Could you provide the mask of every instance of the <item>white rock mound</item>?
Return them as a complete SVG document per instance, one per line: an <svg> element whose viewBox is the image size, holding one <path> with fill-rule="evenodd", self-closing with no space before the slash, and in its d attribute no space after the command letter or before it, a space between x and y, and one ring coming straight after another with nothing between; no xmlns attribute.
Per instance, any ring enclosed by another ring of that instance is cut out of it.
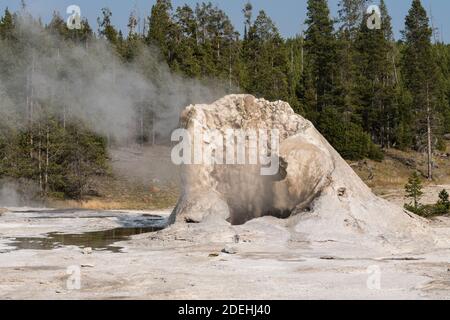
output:
<svg viewBox="0 0 450 320"><path fill-rule="evenodd" d="M245 223L255 218L270 216L286 219L286 225L293 231L301 234L311 241L357 241L369 238L381 243L392 244L402 242L424 242L428 245L434 241L427 221L374 195L371 191L309 121L294 113L289 104L281 101L271 102L248 95L229 95L209 105L192 105L186 108L181 116L181 126L193 134L196 127L200 126L201 131L216 129L225 134L227 129L278 129L281 137L279 152L281 167L278 176L260 176L260 165L184 165L182 171L183 190L182 195L170 219L170 223L222 223L229 222L236 225ZM199 142L204 147L211 147L211 141L206 139Z"/></svg>

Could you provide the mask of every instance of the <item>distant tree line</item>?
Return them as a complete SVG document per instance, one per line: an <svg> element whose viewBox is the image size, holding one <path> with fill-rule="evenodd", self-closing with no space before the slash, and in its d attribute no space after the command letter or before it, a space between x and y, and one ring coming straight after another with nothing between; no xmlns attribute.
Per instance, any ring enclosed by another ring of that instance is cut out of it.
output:
<svg viewBox="0 0 450 320"><path fill-rule="evenodd" d="M245 92L271 100L281 99L289 102L296 112L311 120L330 142L346 159L356 160L368 157L377 160L383 159L382 149L392 148L417 150L429 154L429 178L432 178L433 152L444 148L443 135L450 132L450 45L432 40L433 30L420 0L414 0L406 18L402 40L394 41L390 15L383 0L379 2L382 21L380 29L368 29L366 9L369 0L340 0L338 18L331 18L327 0L308 0L305 30L292 38L283 38L272 19L263 11L255 13L250 2L243 9L244 34L239 34L224 11L210 3L200 3L193 7L186 5L174 8L169 0L157 0L148 17L142 22L134 12L130 14L127 35L112 25L112 12L107 8L103 9L97 22L99 31L94 32L87 20L83 20L81 30L69 30L64 19L56 12L48 26L35 19L36 25L72 45L87 47L98 41L107 41L124 63L136 62L143 47L158 47L160 55L174 73L201 80L220 79L229 92ZM37 105L45 111L48 101L36 103L29 77L19 83L23 90L17 92L26 107L22 114L28 121L23 127L13 130L0 122L0 155L1 159L0 176L27 177L39 182L43 190L49 190L73 197L82 197L85 177L76 177L82 172L87 176L104 172L107 166L106 141L81 124L52 116L51 112L39 112L39 122L34 109ZM1 72L7 75L17 67L28 68L30 75L33 69L33 50L45 50L24 37L17 29L18 14L6 10L0 21L0 37L2 44L0 59ZM149 115L136 124L136 132L151 125L153 115ZM140 143L151 143L155 141L141 130L135 140ZM14 64L3 59L7 51L15 55Z"/></svg>

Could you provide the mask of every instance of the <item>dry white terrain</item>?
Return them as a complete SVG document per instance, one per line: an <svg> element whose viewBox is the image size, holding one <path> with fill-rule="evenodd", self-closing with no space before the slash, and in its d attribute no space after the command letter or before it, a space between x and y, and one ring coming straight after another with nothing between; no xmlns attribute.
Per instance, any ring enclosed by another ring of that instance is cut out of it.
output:
<svg viewBox="0 0 450 320"><path fill-rule="evenodd" d="M35 218L49 214L26 212L4 213L0 219L0 299L7 299L450 299L450 249L425 248L421 250L404 250L400 252L375 250L361 246L350 238L346 241L309 241L285 225L286 221L268 217L254 220L243 226L206 227L201 225L190 225L182 230L173 227L165 231L134 236L132 240L115 244L123 247L122 253L95 250L85 255L83 248L67 246L51 250L14 250L8 237L38 237L53 231L69 233L110 229L122 226L128 216L132 220L142 214L130 213L120 213L117 217L80 219L56 218L52 220ZM71 290L67 285L70 276L66 269L72 266L79 266L81 271L81 286L79 290ZM444 238L450 233L450 218L442 218L431 223L431 227ZM380 286L376 286L378 270ZM169 212L154 212L168 216ZM83 212L70 214L75 217ZM84 216L94 214L88 211Z"/></svg>

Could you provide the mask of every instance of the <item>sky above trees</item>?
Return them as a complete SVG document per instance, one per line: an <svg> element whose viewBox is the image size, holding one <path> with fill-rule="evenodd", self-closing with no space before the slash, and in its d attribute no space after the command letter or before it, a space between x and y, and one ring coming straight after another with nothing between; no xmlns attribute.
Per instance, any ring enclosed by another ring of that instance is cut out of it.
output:
<svg viewBox="0 0 450 320"><path fill-rule="evenodd" d="M101 8L109 7L113 13L112 22L122 30L126 30L129 15L131 11L135 10L139 16L144 17L148 15L155 0L95 0L27 0L28 10L35 16L40 16L44 22L50 21L53 11L59 11L62 15L69 5L75 4L81 7L83 16L87 17L94 29L96 29L96 18L101 15ZM306 0L252 0L255 12L264 9L277 25L282 35L286 37L291 37L301 32L306 16ZM440 29L439 39L443 38L445 43L450 43L450 7L450 0L423 0L422 2L429 15L431 9L435 27ZM408 0L385 0L391 17L396 40L401 37L400 31L404 28L404 20L412 1ZM227 13L238 30L242 35L244 27L242 9L247 0L213 0L212 2L217 5ZM15 11L20 7L20 0L1 0L0 5L1 12L7 7ZM187 3L191 6L200 1L192 0L173 0L174 7ZM337 16L337 6L338 0L328 0L332 15Z"/></svg>

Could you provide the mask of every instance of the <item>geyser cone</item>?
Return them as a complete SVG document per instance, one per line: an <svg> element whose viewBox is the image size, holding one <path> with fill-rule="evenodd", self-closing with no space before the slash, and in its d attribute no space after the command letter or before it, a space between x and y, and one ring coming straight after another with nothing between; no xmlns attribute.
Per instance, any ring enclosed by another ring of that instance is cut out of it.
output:
<svg viewBox="0 0 450 320"><path fill-rule="evenodd" d="M182 170L183 193L171 217L171 223L222 223L226 221L235 224L241 224L258 217L270 215L280 218L289 218L288 223L294 231L303 234L312 241L351 241L362 236L369 237L381 242L392 243L415 241L419 239L433 241L426 221L401 208L375 196L371 191L309 121L294 113L289 104L281 101L271 102L248 95L229 95L209 105L192 105L186 108L181 117L181 125L191 133L199 129L205 131L216 129L225 135L227 129L236 128L247 130L252 129L278 130L281 138L279 151L280 169L278 176L261 176L259 165L232 166L228 165L185 165ZM211 147L211 141L201 140L202 147Z"/></svg>

